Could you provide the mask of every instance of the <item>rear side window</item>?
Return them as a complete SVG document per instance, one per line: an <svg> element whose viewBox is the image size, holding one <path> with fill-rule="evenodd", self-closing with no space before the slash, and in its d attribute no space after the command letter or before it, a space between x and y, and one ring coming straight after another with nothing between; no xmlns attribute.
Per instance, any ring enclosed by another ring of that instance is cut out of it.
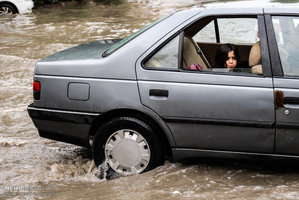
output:
<svg viewBox="0 0 299 200"><path fill-rule="evenodd" d="M299 17L291 16L273 16L272 19L277 44L281 63L283 69L284 75L289 76L299 76L299 21Z"/></svg>
<svg viewBox="0 0 299 200"><path fill-rule="evenodd" d="M157 68L174 69L178 69L178 58L179 40L179 36L177 36L159 50L145 63L145 67L152 68Z"/></svg>

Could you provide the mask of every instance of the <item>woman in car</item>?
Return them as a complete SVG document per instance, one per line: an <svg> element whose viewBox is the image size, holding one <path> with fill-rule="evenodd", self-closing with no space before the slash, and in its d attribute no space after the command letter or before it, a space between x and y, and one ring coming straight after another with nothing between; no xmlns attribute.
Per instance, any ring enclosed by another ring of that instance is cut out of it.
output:
<svg viewBox="0 0 299 200"><path fill-rule="evenodd" d="M228 44L223 44L218 48L216 52L214 68L224 68L233 69L237 67L239 67L240 61L239 57L239 53L237 47L232 44L226 43Z"/></svg>

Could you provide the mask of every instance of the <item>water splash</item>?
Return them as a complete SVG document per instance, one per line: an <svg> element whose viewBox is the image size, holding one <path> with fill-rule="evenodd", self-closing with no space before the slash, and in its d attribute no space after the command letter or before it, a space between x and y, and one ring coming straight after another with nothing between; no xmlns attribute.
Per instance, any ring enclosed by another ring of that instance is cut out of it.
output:
<svg viewBox="0 0 299 200"><path fill-rule="evenodd" d="M5 137L7 138L0 138L0 145L4 146L5 147L20 146L21 146L28 143L28 141L23 139L24 138L9 138Z"/></svg>
<svg viewBox="0 0 299 200"><path fill-rule="evenodd" d="M123 176L113 170L109 165L106 159L102 164L98 166L96 173L95 171L95 176L99 178L100 179L105 180L109 180L119 178Z"/></svg>

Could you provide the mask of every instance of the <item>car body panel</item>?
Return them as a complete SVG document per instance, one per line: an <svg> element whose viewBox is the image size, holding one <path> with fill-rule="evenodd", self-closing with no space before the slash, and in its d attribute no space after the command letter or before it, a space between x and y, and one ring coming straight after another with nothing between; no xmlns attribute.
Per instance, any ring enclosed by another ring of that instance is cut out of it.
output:
<svg viewBox="0 0 299 200"><path fill-rule="evenodd" d="M133 80L124 80L102 79L92 79L68 77L42 76L35 76L36 81L40 82L41 86L41 99L49 99L48 101L34 100L34 106L39 107L54 109L58 109L62 107L66 110L72 110L90 112L104 113L108 111L113 109L124 108L132 108L139 104L139 97L137 85L137 82ZM87 83L90 87L89 96L88 100L73 100L69 99L68 95L69 87L71 83L80 83L82 84Z"/></svg>
<svg viewBox="0 0 299 200"><path fill-rule="evenodd" d="M242 151L273 152L274 146L274 101L272 83L272 79L268 78L262 78L257 82L259 86L254 87L255 84L245 84L250 83L254 83L257 78L245 77L228 77L216 75L192 73L183 73L177 74L173 72L164 72L164 77L168 77L167 82L157 79L149 81L143 79L138 82L140 93L142 103L152 109L166 121L170 120L168 125L172 131L177 147L187 147L207 149L225 149ZM155 96L148 96L151 89L167 90L169 94L168 98L163 98ZM257 141L261 141L262 145L257 145ZM257 128L248 128L248 126L252 126ZM194 79L189 78L194 74ZM175 82L169 82L173 78ZM243 82L244 86L240 86Z"/></svg>

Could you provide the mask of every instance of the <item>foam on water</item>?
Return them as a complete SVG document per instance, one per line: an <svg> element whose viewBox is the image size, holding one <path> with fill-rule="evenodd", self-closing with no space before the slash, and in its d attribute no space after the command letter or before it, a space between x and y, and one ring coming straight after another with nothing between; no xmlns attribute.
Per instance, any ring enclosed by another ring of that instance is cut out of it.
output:
<svg viewBox="0 0 299 200"><path fill-rule="evenodd" d="M23 145L28 143L29 142L25 140L27 139L21 138L12 138L14 137L10 138L6 137L4 138L0 138L0 145L5 146L18 146Z"/></svg>

